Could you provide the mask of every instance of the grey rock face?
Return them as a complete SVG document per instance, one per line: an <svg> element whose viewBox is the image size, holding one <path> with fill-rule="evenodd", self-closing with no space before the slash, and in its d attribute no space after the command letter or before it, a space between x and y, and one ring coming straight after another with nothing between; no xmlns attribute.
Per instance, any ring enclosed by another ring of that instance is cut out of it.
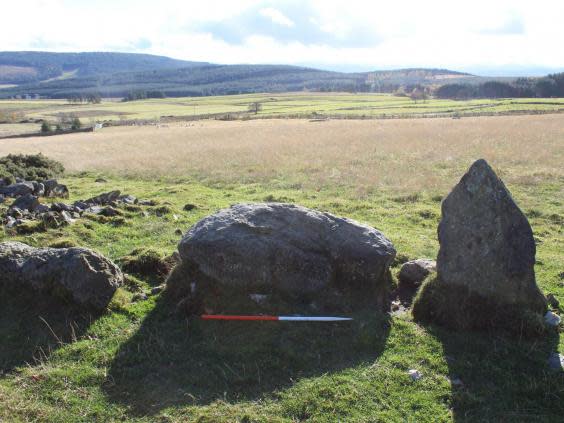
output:
<svg viewBox="0 0 564 423"><path fill-rule="evenodd" d="M111 204L115 202L119 199L121 192L117 190L101 194L97 196L84 201L85 203L99 205L106 205Z"/></svg>
<svg viewBox="0 0 564 423"><path fill-rule="evenodd" d="M290 204L269 203L265 204L242 204L233 206L201 220L187 232L178 247L182 262L195 269L206 278L236 289L247 297L249 293L278 291L296 297L314 298L329 292L336 292L343 295L358 294L367 303L376 306L387 283L386 274L395 255L395 250L391 242L378 230L351 220ZM184 283L188 285L194 281L187 278Z"/></svg>
<svg viewBox="0 0 564 423"><path fill-rule="evenodd" d="M443 284L466 287L472 292L508 305L518 305L534 311L543 312L546 307L546 301L535 281L534 267L536 250L532 230L526 218L513 200L508 190L485 160L477 160L442 203L442 216L438 230L440 248L437 260L437 273Z"/></svg>
<svg viewBox="0 0 564 423"><path fill-rule="evenodd" d="M65 297L78 305L100 310L107 306L115 291L123 282L123 274L114 263L95 252L85 248L34 248L19 242L0 243L0 287L17 290L29 290L43 294L61 296Z"/></svg>
<svg viewBox="0 0 564 423"><path fill-rule="evenodd" d="M416 286L420 285L423 280L432 272L436 271L436 263L434 260L426 259L418 259L410 261L403 264L400 270L399 276L398 276L400 283L409 285Z"/></svg>
<svg viewBox="0 0 564 423"><path fill-rule="evenodd" d="M25 210L31 212L35 211L35 209L39 206L39 202L37 197L31 194L27 194L22 196L21 196L16 199L11 206L11 208L17 208L21 210Z"/></svg>
<svg viewBox="0 0 564 423"><path fill-rule="evenodd" d="M67 186L58 183L58 180L53 179L43 181L44 193L45 197L56 198L54 197L64 198L68 198L69 194L69 190L68 190Z"/></svg>
<svg viewBox="0 0 564 423"><path fill-rule="evenodd" d="M28 194L32 194L34 191L34 187L33 183L29 182L21 182L6 186L0 187L0 194L10 197L17 197Z"/></svg>

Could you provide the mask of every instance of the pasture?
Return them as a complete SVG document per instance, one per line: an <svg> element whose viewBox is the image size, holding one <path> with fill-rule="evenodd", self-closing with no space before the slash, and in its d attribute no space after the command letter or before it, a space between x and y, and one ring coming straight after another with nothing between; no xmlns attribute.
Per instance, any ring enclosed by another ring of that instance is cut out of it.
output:
<svg viewBox="0 0 564 423"><path fill-rule="evenodd" d="M408 311L382 317L359 315L351 326L281 326L277 323L207 324L175 315L156 295L135 303L125 291L108 313L96 320L74 325L55 313L42 315L49 326L0 298L0 370L0 421L196 421L200 422L399 421L558 421L564 413L564 374L549 371L546 361L550 351L564 352L564 341L559 334L533 341L498 334L460 333L414 323ZM540 287L564 303L564 114L543 115L381 120L349 120L265 119L245 121L193 121L154 126L119 126L88 133L0 141L0 154L40 152L63 163L69 174L61 180L70 187L71 201L114 189L142 198L152 199L169 210L165 215L129 211L120 225L87 220L59 229L22 235L0 234L0 240L17 239L39 247L63 239L95 249L115 260L140 247L150 246L163 254L172 254L180 238L176 230L184 232L199 219L233 203L271 201L292 202L358 220L380 229L395 244L399 259L392 270L397 274L401 260L437 256L436 234L441 201L475 159L486 158L502 178L531 223L537 243L536 275ZM420 113L476 107L484 101L456 102L434 100L415 105L409 99L387 96L299 94L160 100L72 107L61 102L1 102L15 109L34 104L38 107L25 109L26 116L46 117L64 110L99 110L105 118L117 118L115 111L152 119L161 115L190 115L196 110L244 111L251 100L265 102L261 115L324 113ZM522 104L491 100L490 110L505 110ZM414 383L406 373L417 368L424 376ZM533 107L561 108L552 98ZM189 212L182 209L187 202L197 206ZM20 337L22 329L34 335Z"/></svg>
<svg viewBox="0 0 564 423"><path fill-rule="evenodd" d="M141 100L130 102L110 101L106 100L99 104L70 104L63 100L0 100L0 115L12 115L18 118L55 120L60 114L76 115L86 123L97 121L144 120L160 121L175 117L187 119L230 114L234 117L268 118L275 117L308 117L323 116L357 118L379 118L402 117L451 116L482 114L519 113L551 113L564 111L564 99L529 99L525 98L511 99L479 99L462 101L433 99L415 102L407 97L400 97L389 94L310 93L301 92L286 94L253 94L222 96L155 99ZM256 115L248 112L248 105L259 102L262 108Z"/></svg>

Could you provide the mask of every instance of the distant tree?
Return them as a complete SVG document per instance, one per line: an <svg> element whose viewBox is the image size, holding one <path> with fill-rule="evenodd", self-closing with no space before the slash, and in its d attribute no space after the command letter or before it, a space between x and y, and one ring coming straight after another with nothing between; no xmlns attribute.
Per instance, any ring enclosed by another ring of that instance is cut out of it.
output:
<svg viewBox="0 0 564 423"><path fill-rule="evenodd" d="M71 129L73 130L77 130L81 128L82 126L82 124L79 118L78 117L74 117L72 120L71 125Z"/></svg>
<svg viewBox="0 0 564 423"><path fill-rule="evenodd" d="M51 131L51 127L48 122L44 121L43 122L41 126L41 132L43 133L47 133Z"/></svg>
<svg viewBox="0 0 564 423"><path fill-rule="evenodd" d="M419 87L415 87L411 92L409 96L416 104L418 100L419 101L425 101L428 99L428 95L425 90L425 89Z"/></svg>
<svg viewBox="0 0 564 423"><path fill-rule="evenodd" d="M259 102L254 102L248 105L248 111L255 114L255 115L259 113L258 112L262 110L262 104Z"/></svg>
<svg viewBox="0 0 564 423"><path fill-rule="evenodd" d="M146 97L149 98L165 98L166 96L164 92L162 91L149 91L146 93Z"/></svg>
<svg viewBox="0 0 564 423"><path fill-rule="evenodd" d="M534 88L536 97L551 97L556 95L557 89L557 85L555 80L549 76L550 77L544 77L539 79L536 83Z"/></svg>
<svg viewBox="0 0 564 423"><path fill-rule="evenodd" d="M89 94L86 98L87 102L93 104L97 104L101 103L101 96L98 94Z"/></svg>

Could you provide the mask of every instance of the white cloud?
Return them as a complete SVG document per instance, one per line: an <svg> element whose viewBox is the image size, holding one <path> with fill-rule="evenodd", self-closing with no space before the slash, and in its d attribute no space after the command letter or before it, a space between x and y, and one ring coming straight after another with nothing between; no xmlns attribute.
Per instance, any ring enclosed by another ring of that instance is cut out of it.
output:
<svg viewBox="0 0 564 423"><path fill-rule="evenodd" d="M17 0L3 3L3 21L0 27L0 50L92 51L96 50L133 51L167 55L178 58L225 63L307 63L312 65L372 68L427 66L461 69L482 66L529 66L564 67L564 56L560 53L564 40L564 31L560 30L564 7L564 1L538 0L533 3L527 0L477 0L464 7L458 2L444 0L379 2L358 0L337 1L325 0L237 0L208 0L204 2L183 0L91 0ZM265 30L265 17L272 22ZM222 33L221 28L228 23L229 27Z"/></svg>
<svg viewBox="0 0 564 423"><path fill-rule="evenodd" d="M281 12L279 10L272 8L265 8L261 9L259 13L263 16L268 18L274 23L288 27L292 27L296 24Z"/></svg>

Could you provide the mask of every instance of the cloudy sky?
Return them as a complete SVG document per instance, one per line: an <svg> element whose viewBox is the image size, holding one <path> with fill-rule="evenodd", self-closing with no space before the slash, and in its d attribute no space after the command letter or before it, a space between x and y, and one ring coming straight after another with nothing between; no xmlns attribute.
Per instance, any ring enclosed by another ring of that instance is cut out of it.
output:
<svg viewBox="0 0 564 423"><path fill-rule="evenodd" d="M564 13L564 0L474 0L470 1L444 0L411 1L315 0L258 1L250 0L4 0L1 7L0 50L85 51L114 51L159 54L182 59L220 63L279 63L307 65L330 69L354 71L408 67L437 67L471 71L486 74L531 74L564 69L564 32L562 28Z"/></svg>

